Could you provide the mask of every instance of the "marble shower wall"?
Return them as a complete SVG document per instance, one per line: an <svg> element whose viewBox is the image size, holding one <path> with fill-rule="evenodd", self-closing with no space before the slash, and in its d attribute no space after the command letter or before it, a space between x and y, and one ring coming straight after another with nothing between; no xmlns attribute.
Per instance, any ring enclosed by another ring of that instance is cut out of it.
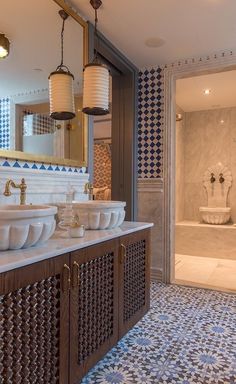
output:
<svg viewBox="0 0 236 384"><path fill-rule="evenodd" d="M184 220L190 220L199 221L199 206L207 206L207 197L202 182L204 173L208 167L220 162L227 166L232 171L233 183L229 193L228 205L232 210L231 219L236 223L236 107L232 108L227 108L185 113L184 144L184 187L185 191L184 200Z"/></svg>

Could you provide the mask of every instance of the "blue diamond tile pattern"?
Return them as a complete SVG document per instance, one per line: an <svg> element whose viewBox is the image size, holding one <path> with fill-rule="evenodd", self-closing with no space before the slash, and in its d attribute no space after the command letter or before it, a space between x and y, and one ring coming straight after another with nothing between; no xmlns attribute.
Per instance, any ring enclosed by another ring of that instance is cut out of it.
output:
<svg viewBox="0 0 236 384"><path fill-rule="evenodd" d="M9 149L10 147L10 99L8 98L1 98L0 101L0 149Z"/></svg>
<svg viewBox="0 0 236 384"><path fill-rule="evenodd" d="M0 158L0 167L9 167L21 169L32 169L32 170L45 173L46 171L67 172L74 172L82 174L84 174L88 171L86 167L73 167L50 164L42 163L29 162L18 160Z"/></svg>
<svg viewBox="0 0 236 384"><path fill-rule="evenodd" d="M151 308L148 313L88 374L83 380L81 384L236 384L236 295L201 289L153 283L151 293Z"/></svg>
<svg viewBox="0 0 236 384"><path fill-rule="evenodd" d="M163 178L163 136L164 114L164 70L158 67L156 68L146 69L139 72L138 95L138 178Z"/></svg>

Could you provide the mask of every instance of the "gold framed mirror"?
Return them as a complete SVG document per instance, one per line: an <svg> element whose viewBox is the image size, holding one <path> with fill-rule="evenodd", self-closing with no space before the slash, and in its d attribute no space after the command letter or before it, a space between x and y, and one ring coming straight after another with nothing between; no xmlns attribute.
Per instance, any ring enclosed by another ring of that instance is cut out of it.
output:
<svg viewBox="0 0 236 384"><path fill-rule="evenodd" d="M88 61L88 24L71 8L62 0L23 0L19 2L9 0L3 4L0 18L2 29L10 41L10 53L8 57L0 60L0 157L71 166L86 166L88 152L87 147L88 125L88 117L81 112L82 106L82 79L83 67ZM70 16L66 22L64 36L64 59L74 76L76 116L73 120L64 122L52 120L49 115L48 76L56 68L60 61L60 49L61 19L58 13L61 8Z"/></svg>

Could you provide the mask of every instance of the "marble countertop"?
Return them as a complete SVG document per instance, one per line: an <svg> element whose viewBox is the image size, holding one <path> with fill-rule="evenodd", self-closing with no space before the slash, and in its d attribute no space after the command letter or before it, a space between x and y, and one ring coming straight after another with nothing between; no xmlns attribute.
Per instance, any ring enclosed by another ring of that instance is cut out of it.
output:
<svg viewBox="0 0 236 384"><path fill-rule="evenodd" d="M80 249L109 240L138 231L152 227L153 223L129 222L124 222L120 227L108 230L86 230L84 238L69 238L67 231L56 231L52 237L44 244L29 248L12 251L13 250L0 252L0 273L21 267L47 259L53 257Z"/></svg>

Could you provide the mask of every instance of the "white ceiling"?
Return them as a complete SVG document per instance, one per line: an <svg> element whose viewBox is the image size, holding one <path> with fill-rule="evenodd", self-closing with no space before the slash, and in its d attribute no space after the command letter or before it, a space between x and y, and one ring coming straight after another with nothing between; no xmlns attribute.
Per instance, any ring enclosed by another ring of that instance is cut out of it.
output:
<svg viewBox="0 0 236 384"><path fill-rule="evenodd" d="M140 68L146 66L169 63L179 59L203 55L208 54L225 49L232 49L236 47L236 0L103 0L103 4L98 13L99 20L98 27L100 31L132 61ZM93 22L94 18L94 12L88 0L69 0L75 7L81 11L85 18ZM148 39L157 37L162 39L166 42L162 47L156 48L147 48L144 42Z"/></svg>
<svg viewBox="0 0 236 384"><path fill-rule="evenodd" d="M236 70L223 72L182 79L176 80L176 103L186 112L205 110L232 107L236 107ZM211 91L209 95L204 94L204 89L210 89Z"/></svg>
<svg viewBox="0 0 236 384"><path fill-rule="evenodd" d="M203 55L224 49L233 49L236 45L236 0L110 0L103 0L103 4L98 14L99 18L99 30L139 67L168 63L181 58ZM51 0L9 0L1 2L0 23L2 32L6 34L11 41L11 54L5 59L0 61L0 97L41 89L48 88L48 75L60 63L60 42L61 20L58 14L59 7ZM79 82L81 92L82 76L82 27L70 18L66 21L65 32L65 62L75 76L75 86ZM88 0L68 0L85 18L93 22L94 18L94 12ZM158 38L165 41L164 45L158 48L146 47L145 41L151 38ZM35 71L38 67L41 71Z"/></svg>
<svg viewBox="0 0 236 384"><path fill-rule="evenodd" d="M60 63L60 37L62 24L62 20L58 13L60 7L52 0L8 0L1 2L0 22L1 28L1 32L6 34L11 42L10 55L6 58L0 60L0 97L8 96L26 92L48 88L48 76ZM72 18L68 18L65 25L64 54L64 61L74 75L75 79L76 91L79 92L77 84L79 82L81 87L82 72L83 64L83 31L81 26ZM35 69L41 69L41 71L35 71Z"/></svg>

